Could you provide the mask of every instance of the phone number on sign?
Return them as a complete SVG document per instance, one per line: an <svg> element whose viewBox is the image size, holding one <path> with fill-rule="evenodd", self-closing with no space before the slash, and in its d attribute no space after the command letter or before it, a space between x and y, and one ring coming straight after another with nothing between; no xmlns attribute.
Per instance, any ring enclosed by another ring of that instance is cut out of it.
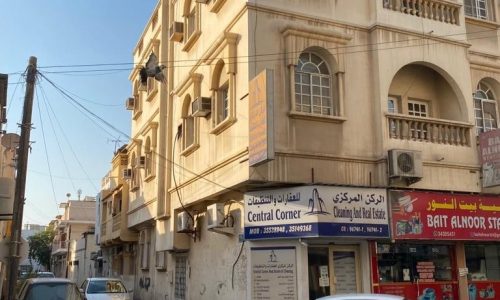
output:
<svg viewBox="0 0 500 300"><path fill-rule="evenodd" d="M252 234L264 234L285 233L306 232L312 232L313 229L311 224L307 224L305 225L297 225L275 226L268 226L260 228L254 228L250 229L249 233Z"/></svg>

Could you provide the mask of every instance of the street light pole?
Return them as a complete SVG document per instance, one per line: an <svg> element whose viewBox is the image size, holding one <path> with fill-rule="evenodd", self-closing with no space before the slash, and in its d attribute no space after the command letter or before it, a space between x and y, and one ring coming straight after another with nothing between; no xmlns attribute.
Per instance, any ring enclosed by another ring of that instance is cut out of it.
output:
<svg viewBox="0 0 500 300"><path fill-rule="evenodd" d="M23 112L23 118L21 128L20 142L17 157L17 166L13 212L12 227L10 239L10 252L8 269L7 288L7 300L13 300L15 297L15 288L17 280L19 260L19 251L21 240L21 235L26 182L26 178L30 138L32 111L37 69L37 58L32 56L29 60L26 77L26 88Z"/></svg>

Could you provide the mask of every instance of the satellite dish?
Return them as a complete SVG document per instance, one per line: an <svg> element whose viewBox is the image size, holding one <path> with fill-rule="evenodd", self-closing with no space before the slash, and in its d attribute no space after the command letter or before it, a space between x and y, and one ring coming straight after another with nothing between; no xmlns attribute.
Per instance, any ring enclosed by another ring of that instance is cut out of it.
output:
<svg viewBox="0 0 500 300"><path fill-rule="evenodd" d="M20 137L18 134L12 133L6 133L8 134L4 134L1 138L1 145L8 149L14 149L18 147L20 139Z"/></svg>

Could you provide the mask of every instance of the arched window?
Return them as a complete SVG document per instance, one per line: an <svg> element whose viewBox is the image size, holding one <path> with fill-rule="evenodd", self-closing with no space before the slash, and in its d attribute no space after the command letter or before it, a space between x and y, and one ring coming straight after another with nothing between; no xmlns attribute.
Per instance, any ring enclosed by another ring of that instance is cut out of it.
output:
<svg viewBox="0 0 500 300"><path fill-rule="evenodd" d="M195 137L195 120L192 114L191 102L192 102L190 95L187 95L184 100L182 111L183 126L182 139L182 150L187 150L190 146L194 145Z"/></svg>
<svg viewBox="0 0 500 300"><path fill-rule="evenodd" d="M135 151L131 156L131 163L130 161L131 168L130 187L131 190L137 189L139 185L138 186L139 176L139 169L137 163L137 157Z"/></svg>
<svg viewBox="0 0 500 300"><path fill-rule="evenodd" d="M151 147L151 142L150 137L147 137L145 145L145 167L144 165L145 171L145 176L146 178L150 176L154 175L154 169L155 165L154 160L154 153Z"/></svg>
<svg viewBox="0 0 500 300"><path fill-rule="evenodd" d="M332 86L332 78L327 62L313 52L303 52L300 56L297 65L295 75L295 110L300 112L323 115L333 115Z"/></svg>
<svg viewBox="0 0 500 300"><path fill-rule="evenodd" d="M185 44L183 48L184 51L188 51L192 46L201 34L200 27L200 4L195 1L191 0L185 0L183 9L184 25L184 38Z"/></svg>
<svg viewBox="0 0 500 300"><path fill-rule="evenodd" d="M478 83L476 91L473 95L474 101L475 121L476 125L476 132L478 136L482 132L488 131L497 128L497 117L496 98L493 91L489 85L483 81Z"/></svg>
<svg viewBox="0 0 500 300"><path fill-rule="evenodd" d="M219 60L215 68L213 76L213 81L212 86L214 91L213 95L214 111L213 121L215 126L227 119L230 115L229 98L230 98L229 91L229 74L227 73L227 69L223 60Z"/></svg>

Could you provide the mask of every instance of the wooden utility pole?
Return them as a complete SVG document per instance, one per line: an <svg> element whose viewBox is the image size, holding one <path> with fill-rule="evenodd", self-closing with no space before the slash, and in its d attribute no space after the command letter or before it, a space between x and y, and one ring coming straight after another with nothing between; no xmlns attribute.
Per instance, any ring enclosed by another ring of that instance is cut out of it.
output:
<svg viewBox="0 0 500 300"><path fill-rule="evenodd" d="M23 110L23 117L21 126L21 131L19 147L17 157L17 163L15 189L13 212L12 227L10 239L10 249L7 284L7 300L15 300L15 288L17 280L19 261L19 251L21 240L21 235L25 195L26 179L30 138L32 112L34 93L37 71L37 58L32 56L29 60L26 77L26 85L25 100Z"/></svg>

